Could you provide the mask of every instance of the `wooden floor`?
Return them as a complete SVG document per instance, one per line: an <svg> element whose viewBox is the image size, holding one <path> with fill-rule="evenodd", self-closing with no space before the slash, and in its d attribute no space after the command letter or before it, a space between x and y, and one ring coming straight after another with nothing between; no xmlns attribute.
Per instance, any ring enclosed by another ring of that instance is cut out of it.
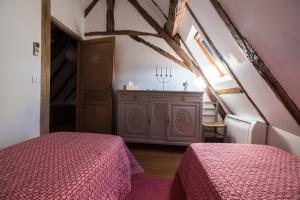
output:
<svg viewBox="0 0 300 200"><path fill-rule="evenodd" d="M156 176L164 177L173 178L176 172L186 148L187 147L171 146L158 145L148 144L127 144L129 148L135 157L145 170L145 175Z"/></svg>

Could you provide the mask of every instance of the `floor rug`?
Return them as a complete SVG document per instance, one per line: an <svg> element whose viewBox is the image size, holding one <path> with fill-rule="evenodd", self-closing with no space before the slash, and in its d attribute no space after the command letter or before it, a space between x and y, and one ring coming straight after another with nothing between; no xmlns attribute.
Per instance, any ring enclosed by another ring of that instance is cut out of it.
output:
<svg viewBox="0 0 300 200"><path fill-rule="evenodd" d="M131 192L126 199L127 200L185 200L185 196L180 184L180 183L176 177L173 181L173 179L164 178L151 176L137 175L132 178L132 190Z"/></svg>

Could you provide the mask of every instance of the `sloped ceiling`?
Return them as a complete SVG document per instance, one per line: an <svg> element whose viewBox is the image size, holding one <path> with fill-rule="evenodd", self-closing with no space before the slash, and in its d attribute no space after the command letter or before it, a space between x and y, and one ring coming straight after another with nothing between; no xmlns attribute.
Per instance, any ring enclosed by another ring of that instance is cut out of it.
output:
<svg viewBox="0 0 300 200"><path fill-rule="evenodd" d="M239 30L257 51L271 71L300 109L300 91L299 87L300 83L300 0L253 0L249 1L233 0L219 0L222 6Z"/></svg>

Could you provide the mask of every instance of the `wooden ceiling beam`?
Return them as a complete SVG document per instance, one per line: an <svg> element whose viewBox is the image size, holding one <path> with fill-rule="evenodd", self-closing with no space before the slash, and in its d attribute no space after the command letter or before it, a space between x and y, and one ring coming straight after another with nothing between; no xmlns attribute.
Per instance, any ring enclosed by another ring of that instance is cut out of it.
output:
<svg viewBox="0 0 300 200"><path fill-rule="evenodd" d="M159 10L166 20L169 18L167 16L163 11L155 1L156 0L151 0L151 1L158 10Z"/></svg>
<svg viewBox="0 0 300 200"><path fill-rule="evenodd" d="M300 126L300 110L293 100L291 99L286 91L279 82L266 65L263 60L247 40L239 31L234 24L228 15L217 0L210 0L215 9L230 31L232 35L249 60L261 76L266 82L273 91L274 93L287 109Z"/></svg>
<svg viewBox="0 0 300 200"><path fill-rule="evenodd" d="M91 36L98 36L115 35L120 35L137 36L151 36L161 38L161 36L155 33L142 32L138 31L130 30L116 30L112 31L103 31L89 32L85 33L85 35L86 37Z"/></svg>
<svg viewBox="0 0 300 200"><path fill-rule="evenodd" d="M169 53L158 47L147 41L140 37L136 36L130 36L132 39L138 42L142 43L151 48L160 54L176 63L179 65L180 65L185 68L186 68L185 64Z"/></svg>
<svg viewBox="0 0 300 200"><path fill-rule="evenodd" d="M172 38L177 34L182 23L183 18L185 11L187 0L170 0L169 6L169 10L167 23L165 27L165 29L169 36Z"/></svg>
<svg viewBox="0 0 300 200"><path fill-rule="evenodd" d="M225 120L226 114L227 114L223 108L223 106L221 104L222 101L219 101L218 97L217 99L212 90L213 89L207 88L205 88L205 91L211 102L217 102L218 100L219 104L216 105L218 105L218 109L217 107L219 113L223 120L224 118Z"/></svg>
<svg viewBox="0 0 300 200"><path fill-rule="evenodd" d="M88 6L85 10L84 16L87 17L88 15L95 6L99 1L100 0L93 0Z"/></svg>
<svg viewBox="0 0 300 200"><path fill-rule="evenodd" d="M220 89L216 91L218 95L231 94L242 94L243 92L241 88L237 87L236 88L232 88Z"/></svg>
<svg viewBox="0 0 300 200"><path fill-rule="evenodd" d="M115 0L106 0L107 4L107 12L106 16L107 24L106 22L107 31L114 31L115 22L114 18L114 14Z"/></svg>

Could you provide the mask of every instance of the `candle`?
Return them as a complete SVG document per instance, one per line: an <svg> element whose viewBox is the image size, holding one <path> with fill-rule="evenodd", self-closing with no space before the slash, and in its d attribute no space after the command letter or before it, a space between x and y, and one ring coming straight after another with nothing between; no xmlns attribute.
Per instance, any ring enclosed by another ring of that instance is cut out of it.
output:
<svg viewBox="0 0 300 200"><path fill-rule="evenodd" d="M160 74L162 77L162 66L161 69L161 74Z"/></svg>
<svg viewBox="0 0 300 200"><path fill-rule="evenodd" d="M170 66L170 76L172 76L171 70L172 68Z"/></svg>
<svg viewBox="0 0 300 200"><path fill-rule="evenodd" d="M157 66L156 68L156 77L158 75Z"/></svg>
<svg viewBox="0 0 300 200"><path fill-rule="evenodd" d="M165 72L166 77L167 75L167 66L165 69L166 74Z"/></svg>

